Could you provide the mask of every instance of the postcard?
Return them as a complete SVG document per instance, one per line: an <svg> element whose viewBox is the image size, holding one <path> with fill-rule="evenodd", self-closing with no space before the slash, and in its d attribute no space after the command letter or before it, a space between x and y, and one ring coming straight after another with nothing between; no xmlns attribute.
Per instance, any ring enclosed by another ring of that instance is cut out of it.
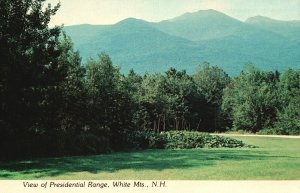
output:
<svg viewBox="0 0 300 193"><path fill-rule="evenodd" d="M255 193L293 193L300 192L300 53L300 0L275 1L215 0L59 0L1 0L0 5L0 193L31 192L140 192Z"/></svg>

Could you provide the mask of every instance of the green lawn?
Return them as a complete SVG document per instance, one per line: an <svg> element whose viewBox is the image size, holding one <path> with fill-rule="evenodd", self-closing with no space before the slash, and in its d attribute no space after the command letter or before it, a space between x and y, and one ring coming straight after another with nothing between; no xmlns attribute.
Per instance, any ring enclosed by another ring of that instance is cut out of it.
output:
<svg viewBox="0 0 300 193"><path fill-rule="evenodd" d="M259 146L259 148L250 149L246 148L228 149L202 149L180 150L151 150L127 153L116 153L104 155L43 159L38 159L6 163L0 161L0 179L91 179L98 180L103 179L107 180L114 179L124 179L131 180L136 179L149 180L153 179L186 180L254 180L260 179L271 180L283 179L286 180L300 179L300 139L273 138L259 137L232 137L242 140L248 144Z"/></svg>

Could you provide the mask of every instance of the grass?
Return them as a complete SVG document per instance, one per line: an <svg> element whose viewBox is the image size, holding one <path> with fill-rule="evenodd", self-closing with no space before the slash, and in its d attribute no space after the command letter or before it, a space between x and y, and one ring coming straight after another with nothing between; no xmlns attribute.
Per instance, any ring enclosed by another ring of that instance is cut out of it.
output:
<svg viewBox="0 0 300 193"><path fill-rule="evenodd" d="M60 179L58 180L85 179L104 180L117 179L136 180L134 179L149 180L153 179L186 180L286 180L300 179L300 139L273 138L259 137L232 137L243 141L248 144L259 146L259 148L241 148L233 149L223 148L179 150L149 150L136 152L122 153L116 153L103 155L59 158L36 159L23 161L9 162L0 162L0 179Z"/></svg>

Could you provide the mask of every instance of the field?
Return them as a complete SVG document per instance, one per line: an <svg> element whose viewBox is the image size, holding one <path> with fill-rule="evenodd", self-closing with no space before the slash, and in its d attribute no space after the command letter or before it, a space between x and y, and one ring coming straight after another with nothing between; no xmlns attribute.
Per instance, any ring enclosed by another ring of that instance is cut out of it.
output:
<svg viewBox="0 0 300 193"><path fill-rule="evenodd" d="M233 137L242 140L248 144L259 146L259 148L244 148L230 149L226 148L214 149L166 150L150 150L134 152L117 153L93 156L70 157L58 158L37 159L22 161L8 162L0 162L0 179L58 179L62 180L71 179L92 179L97 180L124 179L131 180L135 179L148 180L154 179L183 180L284 180L289 180L300 179L300 139L277 138L265 137L243 137Z"/></svg>

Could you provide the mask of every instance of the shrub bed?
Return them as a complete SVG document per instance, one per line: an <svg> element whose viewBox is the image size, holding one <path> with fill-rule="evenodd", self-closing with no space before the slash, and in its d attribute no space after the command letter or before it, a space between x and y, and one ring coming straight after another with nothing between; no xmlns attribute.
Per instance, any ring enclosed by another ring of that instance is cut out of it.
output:
<svg viewBox="0 0 300 193"><path fill-rule="evenodd" d="M171 131L159 133L152 132L146 131L135 131L129 134L128 139L129 148L140 149L181 149L202 148L206 147L211 148L219 148L223 147L228 148L253 147L255 146L248 145L241 141L227 137L215 135L211 135L207 133L196 132L188 131Z"/></svg>

